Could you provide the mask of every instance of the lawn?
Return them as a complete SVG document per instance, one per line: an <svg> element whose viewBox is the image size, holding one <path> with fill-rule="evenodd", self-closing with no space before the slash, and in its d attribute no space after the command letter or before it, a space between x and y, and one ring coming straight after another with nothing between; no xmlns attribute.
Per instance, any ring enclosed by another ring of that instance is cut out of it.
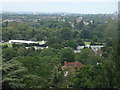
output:
<svg viewBox="0 0 120 90"><path fill-rule="evenodd" d="M85 42L84 41L85 45L90 45L92 43L90 42Z"/></svg>
<svg viewBox="0 0 120 90"><path fill-rule="evenodd" d="M12 44L10 43L0 43L0 46L8 45L8 47L12 47Z"/></svg>

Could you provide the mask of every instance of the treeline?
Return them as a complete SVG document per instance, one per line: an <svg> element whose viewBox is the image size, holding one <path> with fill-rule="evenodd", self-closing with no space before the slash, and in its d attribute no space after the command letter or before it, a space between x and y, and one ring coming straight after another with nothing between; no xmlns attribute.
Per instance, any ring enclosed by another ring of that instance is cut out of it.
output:
<svg viewBox="0 0 120 90"><path fill-rule="evenodd" d="M72 22L74 26L73 28L69 22L69 21L62 22L56 21L51 21L53 20L47 21L39 20L36 22L30 21L32 22L25 22L21 23L17 22L4 22L3 25L2 31L3 41L6 41L14 39L16 40L18 39L31 40L36 41L45 40L49 40L50 37L54 37L63 39L64 40L71 40L82 39L84 41L89 41L93 43L106 43L104 42L113 43L111 42L110 42L112 38L117 36L117 19L111 20L109 18L108 23L99 23L96 21L93 22L95 23L90 23L90 24L86 26L83 22L83 20L80 22L76 23L76 21Z"/></svg>

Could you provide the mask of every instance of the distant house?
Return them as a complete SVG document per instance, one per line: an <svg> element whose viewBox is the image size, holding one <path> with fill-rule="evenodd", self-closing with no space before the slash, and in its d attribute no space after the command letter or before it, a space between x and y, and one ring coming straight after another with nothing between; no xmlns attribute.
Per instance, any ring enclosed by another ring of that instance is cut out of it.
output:
<svg viewBox="0 0 120 90"><path fill-rule="evenodd" d="M86 48L90 48L92 46L88 45L85 45Z"/></svg>
<svg viewBox="0 0 120 90"><path fill-rule="evenodd" d="M77 24L78 23L82 21L83 19L83 17L79 17L77 18L76 19Z"/></svg>
<svg viewBox="0 0 120 90"><path fill-rule="evenodd" d="M79 46L78 45L77 50L83 49L85 47L83 46Z"/></svg>
<svg viewBox="0 0 120 90"><path fill-rule="evenodd" d="M102 56L102 52L103 53L101 49L101 48L105 46L103 45L87 45L83 46L79 46L76 48L78 49L73 51L76 53L82 52L80 50L85 48L92 49L96 54L97 52L99 56Z"/></svg>
<svg viewBox="0 0 120 90"><path fill-rule="evenodd" d="M35 50L41 49L48 48L48 46L45 47L35 46L34 47ZM27 49L32 48L30 47L24 47Z"/></svg>
<svg viewBox="0 0 120 90"><path fill-rule="evenodd" d="M101 45L91 45L91 48L97 50L105 46Z"/></svg>
<svg viewBox="0 0 120 90"><path fill-rule="evenodd" d="M64 61L64 65L62 66L62 70L68 69L70 70L68 70L63 74L66 76L69 74L73 74L75 71L75 69L80 70L80 67L84 65L82 63L78 61L74 62L70 62Z"/></svg>
<svg viewBox="0 0 120 90"><path fill-rule="evenodd" d="M103 50L99 49L98 48L97 53L99 56L102 56L102 51Z"/></svg>
<svg viewBox="0 0 120 90"><path fill-rule="evenodd" d="M99 56L102 56L102 52L101 48L105 46L101 45L97 45L95 46L91 46L91 48L96 54L97 52Z"/></svg>
<svg viewBox="0 0 120 90"><path fill-rule="evenodd" d="M87 22L83 21L84 25L87 25L85 26L89 25L89 22Z"/></svg>
<svg viewBox="0 0 120 90"><path fill-rule="evenodd" d="M74 50L74 53L78 53L82 51L79 50Z"/></svg>
<svg viewBox="0 0 120 90"><path fill-rule="evenodd" d="M41 49L48 48L48 46L44 47L34 46L35 50Z"/></svg>

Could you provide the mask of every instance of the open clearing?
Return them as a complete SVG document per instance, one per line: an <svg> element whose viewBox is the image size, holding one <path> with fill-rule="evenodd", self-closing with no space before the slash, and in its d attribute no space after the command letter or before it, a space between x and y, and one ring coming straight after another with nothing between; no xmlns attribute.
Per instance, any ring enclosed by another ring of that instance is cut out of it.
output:
<svg viewBox="0 0 120 90"><path fill-rule="evenodd" d="M10 43L0 43L1 46L8 45L8 47L12 47L12 44Z"/></svg>
<svg viewBox="0 0 120 90"><path fill-rule="evenodd" d="M90 45L92 43L90 42L85 42L84 41L85 45Z"/></svg>

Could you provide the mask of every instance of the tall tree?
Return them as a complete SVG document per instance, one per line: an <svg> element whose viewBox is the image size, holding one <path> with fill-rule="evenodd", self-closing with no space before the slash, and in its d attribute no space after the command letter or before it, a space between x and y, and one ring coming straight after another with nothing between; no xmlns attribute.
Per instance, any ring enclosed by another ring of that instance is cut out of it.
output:
<svg viewBox="0 0 120 90"><path fill-rule="evenodd" d="M26 86L24 85L26 84L22 83L24 75L25 71L26 73L26 68L21 65L23 64L19 62L14 59L6 62L3 62L2 67L2 77L3 75L2 80L2 87L7 89L10 88L23 88Z"/></svg>
<svg viewBox="0 0 120 90"><path fill-rule="evenodd" d="M65 40L70 40L72 37L73 32L69 29L67 27L66 29L62 29L60 33L61 33L61 38Z"/></svg>
<svg viewBox="0 0 120 90"><path fill-rule="evenodd" d="M75 55L72 49L67 47L68 48L65 48L61 49L60 54L61 63L63 66L64 61L73 62L75 61Z"/></svg>

